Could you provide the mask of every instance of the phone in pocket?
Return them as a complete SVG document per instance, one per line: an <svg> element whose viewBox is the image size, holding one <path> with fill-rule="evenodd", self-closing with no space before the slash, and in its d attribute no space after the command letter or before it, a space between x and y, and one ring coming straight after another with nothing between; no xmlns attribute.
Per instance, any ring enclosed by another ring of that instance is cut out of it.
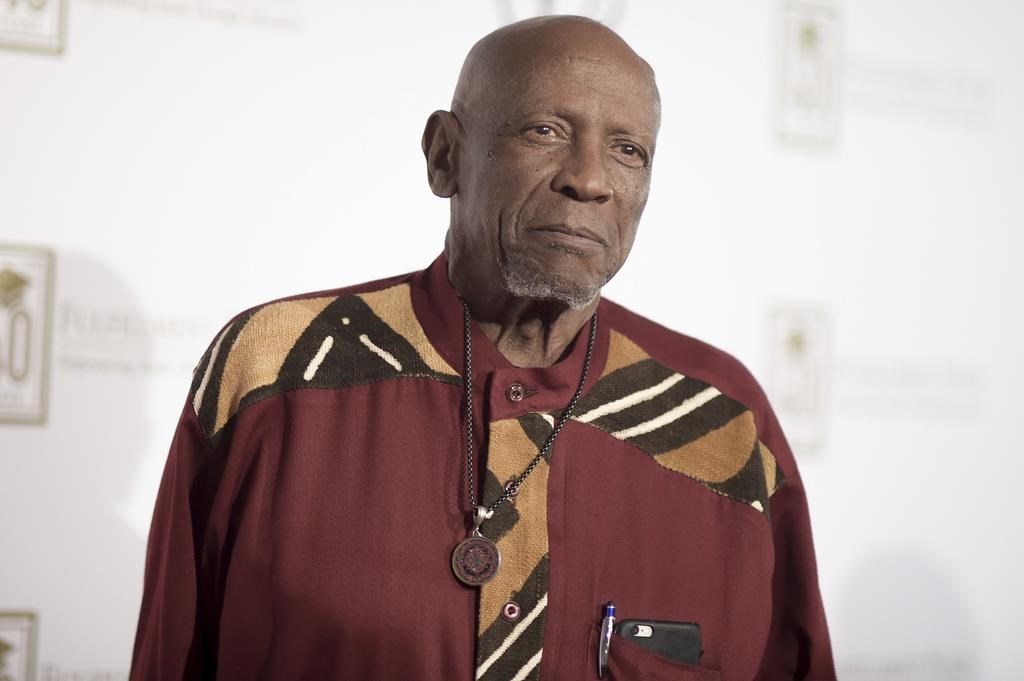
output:
<svg viewBox="0 0 1024 681"><path fill-rule="evenodd" d="M632 619L622 619L615 623L613 632L623 638L666 658L685 664L695 666L699 664L702 653L700 628L698 623Z"/></svg>

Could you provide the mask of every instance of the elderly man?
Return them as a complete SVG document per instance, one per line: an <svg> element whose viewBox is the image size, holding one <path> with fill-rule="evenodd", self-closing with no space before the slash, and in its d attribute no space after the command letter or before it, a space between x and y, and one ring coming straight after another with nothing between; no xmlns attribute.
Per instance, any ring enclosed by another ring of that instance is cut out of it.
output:
<svg viewBox="0 0 1024 681"><path fill-rule="evenodd" d="M430 115L423 138L430 188L450 200L451 217L443 254L424 271L344 289L289 298L250 309L227 324L202 358L171 449L154 516L132 678L252 680L409 679L656 679L721 680L830 679L834 677L803 490L791 453L761 390L740 363L718 350L650 322L599 296L629 254L648 192L661 108L652 70L612 31L585 18L561 17L528 20L490 33L470 51L451 108ZM631 627L613 629L609 601Z"/></svg>

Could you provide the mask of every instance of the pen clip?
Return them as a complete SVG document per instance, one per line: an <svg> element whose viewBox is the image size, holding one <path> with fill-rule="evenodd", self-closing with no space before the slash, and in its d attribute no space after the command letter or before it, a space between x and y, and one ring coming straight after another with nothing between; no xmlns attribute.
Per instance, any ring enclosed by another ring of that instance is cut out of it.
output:
<svg viewBox="0 0 1024 681"><path fill-rule="evenodd" d="M614 626L616 609L614 602L608 602L604 607L601 629L597 649L597 655L598 677L603 678L608 667L608 659L610 648L611 637Z"/></svg>

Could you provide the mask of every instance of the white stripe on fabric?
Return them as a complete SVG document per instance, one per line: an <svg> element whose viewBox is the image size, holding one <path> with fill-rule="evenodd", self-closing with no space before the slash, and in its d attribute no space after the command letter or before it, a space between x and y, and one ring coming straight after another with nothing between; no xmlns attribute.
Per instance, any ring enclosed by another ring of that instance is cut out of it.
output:
<svg viewBox="0 0 1024 681"><path fill-rule="evenodd" d="M333 336L328 335L323 340L316 354L311 360L304 373L303 377L307 382L312 380L327 354L333 346L334 341Z"/></svg>
<svg viewBox="0 0 1024 681"><path fill-rule="evenodd" d="M539 663L541 659L543 651L542 647L512 678L511 681L523 681Z"/></svg>
<svg viewBox="0 0 1024 681"><path fill-rule="evenodd" d="M522 620L512 631L499 647L491 654L491 656L480 665L477 670L476 679L481 679L486 672L508 649L522 634L529 626L543 611L546 607L549 594L545 593L534 608L527 617Z"/></svg>
<svg viewBox="0 0 1024 681"><path fill-rule="evenodd" d="M197 416L201 407L205 391L209 382L215 362L218 356L220 347L223 340L234 324L230 324L224 330L217 339L213 347L209 361L200 384L193 399L193 406Z"/></svg>
<svg viewBox="0 0 1024 681"><path fill-rule="evenodd" d="M684 379L683 375L677 373L668 377L658 384L604 404L574 418L582 423L588 423L609 414L615 413L650 399L666 391L680 381Z"/></svg>
<svg viewBox="0 0 1024 681"><path fill-rule="evenodd" d="M391 354L373 343L366 334L360 334L359 339L366 347L379 356L397 371L402 371L402 364Z"/></svg>
<svg viewBox="0 0 1024 681"><path fill-rule="evenodd" d="M682 402L676 407L655 418L635 426L612 433L615 438L626 439L651 432L673 422L697 409L721 394L716 388L710 387Z"/></svg>

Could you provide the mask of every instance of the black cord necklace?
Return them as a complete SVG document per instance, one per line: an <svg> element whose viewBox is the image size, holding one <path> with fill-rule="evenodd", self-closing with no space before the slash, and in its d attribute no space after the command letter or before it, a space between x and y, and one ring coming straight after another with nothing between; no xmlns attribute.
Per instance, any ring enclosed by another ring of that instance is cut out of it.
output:
<svg viewBox="0 0 1024 681"><path fill-rule="evenodd" d="M495 543L480 533L480 526L487 519L491 517L498 506L518 493L519 488L551 448L555 439L571 416L582 393L588 375L597 328L597 312L592 315L583 368L577 389L538 453L520 474L506 485L501 495L487 507L478 504L476 499L473 448L474 427L472 385L472 343L471 318L468 305L460 298L464 311L465 353L464 370L464 393L466 417L466 456L467 488L469 507L474 509L474 526L470 536L458 544L452 552L452 568L456 577L467 586L480 586L493 578L500 566L501 554Z"/></svg>

